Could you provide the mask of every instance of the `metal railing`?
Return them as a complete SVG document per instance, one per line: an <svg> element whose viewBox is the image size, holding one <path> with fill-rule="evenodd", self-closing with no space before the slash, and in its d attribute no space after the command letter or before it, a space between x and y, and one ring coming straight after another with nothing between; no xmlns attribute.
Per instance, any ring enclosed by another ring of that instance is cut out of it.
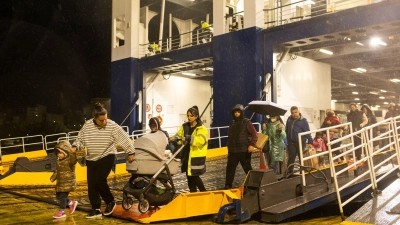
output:
<svg viewBox="0 0 400 225"><path fill-rule="evenodd" d="M378 182L388 176L394 171L399 170L400 157L398 131L400 128L400 116L387 119L380 122L353 132L351 123L344 124L302 133L298 135L300 141L302 136L318 132L325 132L327 136L327 151L304 157L302 146L299 142L300 150L300 163L303 167L306 160L311 160L316 157L328 155L330 168L331 179L335 189L342 218L344 220L343 207L362 194L362 193L371 188L375 194L378 193ZM342 203L341 192L347 188L364 180L370 180L369 184L365 186L359 191ZM363 166L366 162L368 166L363 174L354 174L354 178L345 184L339 185L338 179L340 175L354 171L360 166ZM349 126L349 134L332 141L329 135L329 130L343 128ZM353 155L352 159L349 159L347 166L342 167L336 172L335 165L335 160L348 155ZM388 126L388 131L376 135L373 131L382 126ZM386 157L384 160L375 160L379 163L374 166L374 157L384 153ZM338 147L332 149L332 145L345 141L350 140L348 144L342 144ZM382 168L387 164L396 158L397 165L390 164L390 168ZM361 143L355 147L354 138L361 138ZM306 187L305 173L302 173L302 184ZM360 159L355 157L355 152L360 149L361 153ZM373 146L378 141L383 144Z"/></svg>
<svg viewBox="0 0 400 225"><path fill-rule="evenodd" d="M53 134L44 136L40 135L29 136L4 139L0 139L0 156L3 154L10 154L23 153L28 150L25 148L30 147L28 151L35 151L41 148L47 151L53 150L55 146L58 142L62 140L66 140L72 143L76 138L79 132L80 131L71 131L73 132ZM228 137L227 135L222 135L223 133L227 133L228 125L223 127L217 127L207 128L210 135L209 140L218 140L218 147L223 147L221 140ZM150 129L144 130L136 130L132 132L129 136L134 140L150 132ZM176 134L181 126L174 126L162 128L168 132L170 137ZM260 133L261 131L261 123L252 123ZM127 132L129 132L129 128L126 126L121 127ZM11 149L8 151L4 150Z"/></svg>
<svg viewBox="0 0 400 225"><path fill-rule="evenodd" d="M139 44L139 57L144 57L151 56L157 54L171 51L184 48L198 45L210 42L212 42L213 32L212 33L213 28L211 24L208 29L198 28L192 31L187 32L160 40L144 44Z"/></svg>
<svg viewBox="0 0 400 225"><path fill-rule="evenodd" d="M294 22L318 16L333 13L347 9L370 4L381 2L380 1L373 0L310 0L298 0L297 2L293 1L289 4L283 5L276 5L272 6L266 5L264 9L265 15L264 13L265 24L264 28L267 28L277 26Z"/></svg>
<svg viewBox="0 0 400 225"><path fill-rule="evenodd" d="M28 151L32 151L45 148L43 135L34 135L30 136L19 137L4 139L0 139L0 157L5 154L10 154L23 153Z"/></svg>

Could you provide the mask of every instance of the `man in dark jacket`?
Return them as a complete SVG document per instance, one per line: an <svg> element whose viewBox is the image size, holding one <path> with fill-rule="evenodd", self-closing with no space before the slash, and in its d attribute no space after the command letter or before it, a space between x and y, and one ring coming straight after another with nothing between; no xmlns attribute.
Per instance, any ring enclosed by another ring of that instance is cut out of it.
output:
<svg viewBox="0 0 400 225"><path fill-rule="evenodd" d="M258 138L257 132L254 127L250 120L243 117L244 109L242 105L238 104L231 111L233 119L229 127L228 136L228 160L226 170L226 176L225 189L231 189L234 178L236 169L239 161L243 169L246 174L252 169L251 164L251 153L255 150L255 146Z"/></svg>
<svg viewBox="0 0 400 225"><path fill-rule="evenodd" d="M298 134L304 132L310 131L309 125L307 119L302 116L297 106L291 106L291 116L287 119L285 131L286 131L288 146L287 145L288 155L288 166L294 163L297 155L300 159L300 145L298 138ZM310 134L301 137L302 150L305 150L306 140L309 147L312 147L313 140ZM292 173L294 167L290 166L288 169L288 174Z"/></svg>

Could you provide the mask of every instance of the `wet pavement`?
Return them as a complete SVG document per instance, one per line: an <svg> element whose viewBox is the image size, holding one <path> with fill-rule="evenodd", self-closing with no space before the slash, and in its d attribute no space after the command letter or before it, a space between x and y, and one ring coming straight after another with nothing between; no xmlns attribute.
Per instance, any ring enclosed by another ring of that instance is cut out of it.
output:
<svg viewBox="0 0 400 225"><path fill-rule="evenodd" d="M1 191L0 192L0 224L4 225L23 224L59 224L72 225L77 224L81 225L91 224L89 225L102 224L139 224L134 222L110 217L103 217L99 219L86 219L85 216L87 212L79 210L75 211L74 214L70 215L67 209L67 217L62 219L53 219L52 216L58 211L58 206L51 204L30 199ZM188 225L206 225L217 224L212 221L212 216L203 216L183 220L173 221L169 221L161 223L153 223L156 224L165 224ZM317 224L321 225L338 224L341 222L340 216L332 216L330 217L325 217L309 220L302 220L284 223L280 223L289 225L300 224ZM245 224L269 224L267 223L262 223L255 221L250 221Z"/></svg>
<svg viewBox="0 0 400 225"><path fill-rule="evenodd" d="M131 221L110 217L103 217L99 219L86 219L85 216L90 208L89 202L87 196L87 191L85 182L78 185L77 190L70 194L70 198L79 201L78 207L74 214L70 215L67 209L67 217L62 219L53 219L52 216L58 211L58 205L55 199L54 187L50 186L15 188L8 188L0 192L0 224L97 224L117 224L136 223ZM202 178L208 190L218 190L224 188L226 157L222 157L207 161L207 172ZM122 188L128 180L130 176L129 174L116 176L111 174L109 183L117 202L121 202L122 198ZM204 225L215 224L212 220L214 216L206 215L208 216L194 217L176 221L158 222L154 224L176 224L180 225L189 224L199 224ZM332 216L306 220L298 219L290 220L294 222L280 223L284 224L339 224L341 221L339 214L338 216ZM178 193L188 192L188 189L185 174L180 173L173 176L174 184ZM233 187L237 187L241 185L244 179L245 175L240 165L237 168ZM253 168L259 168L259 154L253 154L252 161ZM269 224L267 223L262 223L252 220L245 224Z"/></svg>

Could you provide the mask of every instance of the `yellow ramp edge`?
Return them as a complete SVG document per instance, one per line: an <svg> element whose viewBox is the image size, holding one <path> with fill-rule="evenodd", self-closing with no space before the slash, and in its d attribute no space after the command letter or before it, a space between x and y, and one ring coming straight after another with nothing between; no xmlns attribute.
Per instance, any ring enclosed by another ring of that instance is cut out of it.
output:
<svg viewBox="0 0 400 225"><path fill-rule="evenodd" d="M13 165L15 161L18 157L27 157L30 161L34 161L41 160L47 157L47 152L44 150L37 150L39 151L35 151L29 152L19 153L7 155L3 155L2 158L1 165L2 163L3 168L0 168L0 175L2 175L6 173Z"/></svg>
<svg viewBox="0 0 400 225"><path fill-rule="evenodd" d="M222 156L226 156L228 155L228 151L227 147L221 147L223 148L218 148L210 149L207 151L207 155L206 158L209 159Z"/></svg>
<svg viewBox="0 0 400 225"><path fill-rule="evenodd" d="M154 213L149 217L139 219L139 222L145 223L149 223L159 221L179 219L203 215L213 214L217 214L222 206L229 203L232 203L234 199L240 199L241 193L240 189L232 189L230 190L223 190L203 192L189 193L185 193L181 194L169 203Z"/></svg>
<svg viewBox="0 0 400 225"><path fill-rule="evenodd" d="M372 224L365 223L357 222L344 221L339 224L341 225L374 225Z"/></svg>

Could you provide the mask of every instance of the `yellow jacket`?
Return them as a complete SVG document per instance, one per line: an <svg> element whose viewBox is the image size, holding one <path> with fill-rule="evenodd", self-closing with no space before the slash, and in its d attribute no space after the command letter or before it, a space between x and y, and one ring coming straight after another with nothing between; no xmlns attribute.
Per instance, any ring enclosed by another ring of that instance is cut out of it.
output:
<svg viewBox="0 0 400 225"><path fill-rule="evenodd" d="M204 174L206 170L205 164L208 147L208 131L203 124L198 125L190 136L190 148L187 169L187 176L198 176ZM187 137L189 132L189 123L183 124L175 135L175 139L180 139L183 137Z"/></svg>

